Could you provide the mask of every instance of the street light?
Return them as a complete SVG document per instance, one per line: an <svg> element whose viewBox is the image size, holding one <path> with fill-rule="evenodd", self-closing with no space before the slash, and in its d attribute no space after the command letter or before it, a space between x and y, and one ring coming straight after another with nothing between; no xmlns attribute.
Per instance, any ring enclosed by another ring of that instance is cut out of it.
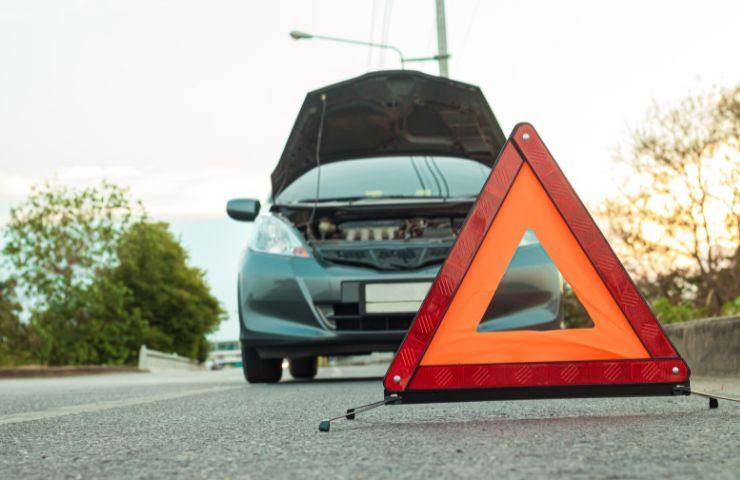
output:
<svg viewBox="0 0 740 480"><path fill-rule="evenodd" d="M450 54L441 55L437 55L429 57L420 57L406 58L399 48L391 45L369 42L326 36L312 34L295 30L290 32L290 36L295 40L300 40L317 39L342 43L352 44L375 48L385 49L394 51L398 56L401 64L401 68L404 69L407 62L414 62L433 61L450 58Z"/></svg>

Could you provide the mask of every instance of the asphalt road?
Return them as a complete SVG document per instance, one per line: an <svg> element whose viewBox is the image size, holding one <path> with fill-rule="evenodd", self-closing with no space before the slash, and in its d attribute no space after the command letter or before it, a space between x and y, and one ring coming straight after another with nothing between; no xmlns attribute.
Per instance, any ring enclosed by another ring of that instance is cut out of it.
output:
<svg viewBox="0 0 740 480"><path fill-rule="evenodd" d="M276 385L247 386L238 370L218 372L131 374L52 379L0 380L0 479L31 478L445 478L732 478L740 478L740 405L721 401L719 410L708 410L706 400L698 397L529 401L405 406L386 406L355 419L336 423L328 434L316 430L320 419L341 414L346 408L380 399L382 366L323 369L320 380L311 382L284 381ZM740 381L704 384L717 392L740 394Z"/></svg>

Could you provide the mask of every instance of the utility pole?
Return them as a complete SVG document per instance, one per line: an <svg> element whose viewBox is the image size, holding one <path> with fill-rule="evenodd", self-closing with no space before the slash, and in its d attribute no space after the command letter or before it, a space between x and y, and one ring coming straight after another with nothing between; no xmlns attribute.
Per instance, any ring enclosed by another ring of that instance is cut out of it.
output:
<svg viewBox="0 0 740 480"><path fill-rule="evenodd" d="M437 34L438 47L439 75L443 77L449 77L449 68L448 63L449 55L447 49L446 29L445 10L444 0L436 0L436 12Z"/></svg>

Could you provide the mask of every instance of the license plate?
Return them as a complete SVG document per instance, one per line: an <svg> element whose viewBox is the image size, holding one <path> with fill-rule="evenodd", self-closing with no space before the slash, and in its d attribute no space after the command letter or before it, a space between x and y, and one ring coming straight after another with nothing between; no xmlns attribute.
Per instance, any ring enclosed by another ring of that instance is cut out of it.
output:
<svg viewBox="0 0 740 480"><path fill-rule="evenodd" d="M433 282L405 282L383 283L368 283L364 285L364 312L370 314L399 313L416 313L418 310Z"/></svg>

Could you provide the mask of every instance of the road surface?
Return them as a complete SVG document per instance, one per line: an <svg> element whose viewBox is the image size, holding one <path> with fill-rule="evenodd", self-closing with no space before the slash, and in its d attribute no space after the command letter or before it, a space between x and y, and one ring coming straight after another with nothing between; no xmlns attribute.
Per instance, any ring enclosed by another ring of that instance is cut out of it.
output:
<svg viewBox="0 0 740 480"><path fill-rule="evenodd" d="M512 478L737 478L740 474L740 405L721 401L718 410L708 410L706 399L695 397L526 401L381 407L352 421L337 422L329 433L317 432L320 419L341 414L346 408L381 399L382 366L324 368L317 382L286 381L276 385L246 385L238 369L218 372L129 374L50 379L0 380L0 478L461 478L465 477ZM739 394L740 382L714 382L705 388Z"/></svg>

